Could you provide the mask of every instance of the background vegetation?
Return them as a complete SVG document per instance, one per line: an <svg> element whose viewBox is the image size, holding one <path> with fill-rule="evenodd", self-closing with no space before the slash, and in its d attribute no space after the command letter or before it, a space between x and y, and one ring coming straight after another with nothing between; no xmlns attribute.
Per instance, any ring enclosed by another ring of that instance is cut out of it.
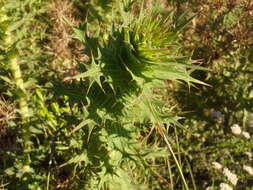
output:
<svg viewBox="0 0 253 190"><path fill-rule="evenodd" d="M171 190L192 189L224 189L250 190L253 186L252 137L253 130L252 116L253 84L252 78L253 44L253 2L249 0L128 0L117 1L111 0L90 0L86 1L70 0L0 0L0 189L20 190L79 189L106 189L110 190L167 189Z"/></svg>

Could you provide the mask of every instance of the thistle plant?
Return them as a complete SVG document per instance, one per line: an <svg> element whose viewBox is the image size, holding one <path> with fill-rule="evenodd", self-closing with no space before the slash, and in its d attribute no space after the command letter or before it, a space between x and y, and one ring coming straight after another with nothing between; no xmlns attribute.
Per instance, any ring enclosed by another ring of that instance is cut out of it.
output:
<svg viewBox="0 0 253 190"><path fill-rule="evenodd" d="M71 79L81 79L86 83L88 82L86 93L86 105L88 112L87 119L92 121L92 126L100 127L114 141L101 141L107 144L106 147L107 154L113 150L113 157L109 153L109 163L113 163L111 167L105 167L99 183L110 185L108 186L101 185L109 189L113 189L113 183L115 176L109 179L107 175L113 172L120 176L129 174L124 168L127 160L130 161L135 159L130 156L136 148L138 133L145 129L138 129L139 124L144 128L147 124L151 126L151 130L156 130L164 139L175 160L183 181L185 188L188 189L187 185L176 157L168 140L166 131L171 126L180 125L178 121L178 117L171 112L171 105L164 104L164 96L166 93L166 85L165 81L183 81L191 85L192 82L202 83L189 76L191 72L199 67L191 65L189 59L178 55L178 51L179 47L177 43L178 38L177 33L180 28L174 27L171 21L171 15L160 7L152 5L150 9L140 9L136 16L131 13L131 2L123 4L113 4L119 9L115 9L113 14L117 17L117 21L108 28L102 28L95 33L89 35L89 28L84 32L75 28L76 34L76 38L84 42L90 61L79 66L83 68L83 73L75 76ZM134 131L140 131L134 135L131 135ZM121 178L119 184L124 185ZM134 188L129 185L128 189ZM115 143L119 140L119 144ZM122 185L120 189L124 189Z"/></svg>

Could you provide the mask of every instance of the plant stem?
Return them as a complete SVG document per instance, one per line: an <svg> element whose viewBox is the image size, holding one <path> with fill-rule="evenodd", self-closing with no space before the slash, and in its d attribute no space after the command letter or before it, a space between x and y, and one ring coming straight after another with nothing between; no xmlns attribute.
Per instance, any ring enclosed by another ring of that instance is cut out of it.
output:
<svg viewBox="0 0 253 190"><path fill-rule="evenodd" d="M21 70L19 66L17 57L15 56L9 60L9 64L10 68L14 81L15 84L17 89L20 89L24 94L25 92L24 83L22 77ZM29 118L27 102L26 97L25 95L20 95L18 98L19 107L19 111L22 121L27 120L28 116Z"/></svg>
<svg viewBox="0 0 253 190"><path fill-rule="evenodd" d="M12 74L14 82L16 86L16 88L22 91L21 95L19 95L17 99L19 107L19 113L23 124L22 129L22 134L24 145L24 150L26 159L25 164L29 164L30 160L30 157L28 152L30 151L30 137L27 123L29 118L29 109L27 104L26 95L26 91L24 87L24 82L23 82L21 70L19 65L17 56L13 56L15 57L10 58L9 63L10 70Z"/></svg>
<svg viewBox="0 0 253 190"><path fill-rule="evenodd" d="M7 29L5 32L6 36L5 43L7 51L8 61L7 63L8 65L13 78L13 81L15 85L15 87L18 91L17 102L18 102L19 112L21 118L22 124L23 125L21 131L24 144L25 162L26 165L29 165L30 161L30 154L29 156L30 148L30 136L28 123L29 117L29 110L27 102L26 90L24 86L24 81L23 81L21 69L19 65L18 57L18 53L16 53L15 48L14 46L13 48L13 37L12 39L13 34ZM8 20L7 16L3 16L1 20L2 21Z"/></svg>

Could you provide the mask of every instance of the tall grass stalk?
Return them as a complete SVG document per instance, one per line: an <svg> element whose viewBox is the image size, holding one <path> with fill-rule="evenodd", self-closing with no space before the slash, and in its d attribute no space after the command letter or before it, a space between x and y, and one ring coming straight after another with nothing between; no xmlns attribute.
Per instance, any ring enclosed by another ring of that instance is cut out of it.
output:
<svg viewBox="0 0 253 190"><path fill-rule="evenodd" d="M165 134L162 134L162 136L164 139L165 143L166 143L170 153L171 153L173 158L175 162L181 177L185 188L187 190L189 190L189 187L188 186L185 178L181 167L179 162L173 150L169 141L168 140L168 139Z"/></svg>

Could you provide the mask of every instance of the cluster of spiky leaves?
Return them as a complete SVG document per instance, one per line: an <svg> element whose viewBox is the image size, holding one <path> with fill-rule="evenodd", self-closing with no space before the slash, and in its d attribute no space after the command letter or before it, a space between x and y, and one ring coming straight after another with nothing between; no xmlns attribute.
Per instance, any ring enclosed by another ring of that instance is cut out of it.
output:
<svg viewBox="0 0 253 190"><path fill-rule="evenodd" d="M164 125L178 124L178 118L172 114L170 105L164 103L164 94L166 85L165 80L178 81L184 81L189 84L192 82L200 82L190 77L190 73L194 67L189 64L189 59L178 56L177 29L170 22L170 14L162 12L158 7L153 7L149 10L142 10L134 16L129 12L121 12L122 19L105 30L101 29L98 33L91 35L85 34L81 35L82 31L76 29L76 37L85 42L87 52L90 58L89 62L84 64L85 71L72 79L81 79L88 84L87 93L87 117L92 123L93 127L88 127L100 131L102 140L105 145L102 159L100 155L99 163L104 165L103 169L100 173L100 184L107 184L108 189L120 188L115 186L115 180L118 179L122 189L127 188L124 186L127 182L124 176L129 176L129 164L135 164L130 167L136 167L137 158L141 155L141 160L145 160L145 155L149 155L152 150L149 146L149 151L145 152L145 149L140 150L141 146L137 140L140 136L140 132L146 129L139 129L149 125L157 130L164 136ZM131 189L131 184L137 183L135 179L130 179L127 189ZM91 138L95 136L92 130Z"/></svg>
<svg viewBox="0 0 253 190"><path fill-rule="evenodd" d="M98 106L104 107L114 114L121 114L117 111L121 106L130 110L143 104L147 109L141 109L137 111L138 117L142 121L148 118L157 123L156 116L152 115L149 105L157 95L153 91L158 88L162 90L165 86L164 81L169 80L175 81L178 80L189 83L194 82L201 83L189 76L193 69L198 68L188 64L191 62L186 58L178 56L177 33L169 21L169 15L165 16L160 12L156 10L152 10L151 14L144 11L140 13L135 19L130 13L127 16L131 18L128 24L122 23L113 24L110 31L101 31L93 36L85 35L78 39L82 40L85 39L88 54L90 58L90 62L84 64L87 71L74 77L75 79L88 78L89 82L89 86L87 94L92 98L92 94L100 94L106 98L99 97L104 103L98 103ZM150 113L143 113L146 117L139 117L143 112L150 112ZM126 113L125 117L132 114ZM97 89L100 93L94 93ZM103 35L103 39L98 37ZM114 106L111 105L114 100ZM91 106L95 105L90 103Z"/></svg>

